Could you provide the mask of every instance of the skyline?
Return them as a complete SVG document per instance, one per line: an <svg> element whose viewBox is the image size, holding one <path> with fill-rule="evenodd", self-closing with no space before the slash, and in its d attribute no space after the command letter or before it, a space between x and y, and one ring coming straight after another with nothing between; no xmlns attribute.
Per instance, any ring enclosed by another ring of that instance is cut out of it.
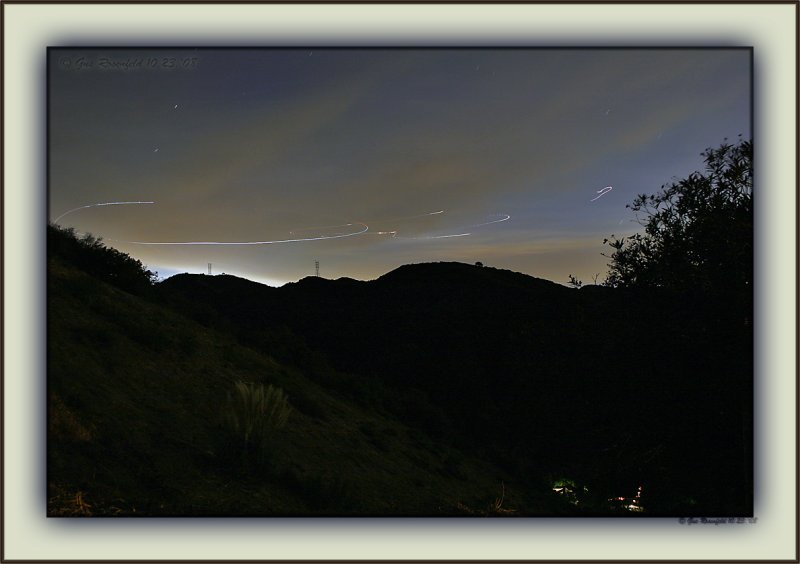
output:
<svg viewBox="0 0 800 564"><path fill-rule="evenodd" d="M90 232L166 277L179 272L224 272L277 286L313 274L318 260L322 277L372 279L406 263L440 261L480 262L563 283L571 273L586 282L606 272L604 237L629 235L641 229L626 206L639 193L655 193L664 184L702 169L701 151L738 136L751 137L750 49L391 49L283 48L277 49L49 50L49 214L81 232Z"/></svg>

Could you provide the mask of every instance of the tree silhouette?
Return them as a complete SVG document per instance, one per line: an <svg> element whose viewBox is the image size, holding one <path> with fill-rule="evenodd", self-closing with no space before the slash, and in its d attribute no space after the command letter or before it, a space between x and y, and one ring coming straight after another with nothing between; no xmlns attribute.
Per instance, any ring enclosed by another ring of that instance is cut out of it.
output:
<svg viewBox="0 0 800 564"><path fill-rule="evenodd" d="M697 172L663 187L657 195L640 195L627 207L646 216L639 221L645 228L644 232L620 239L615 238L603 240L612 250L606 284L612 286L638 286L744 294L751 293L753 256L752 158L753 152L752 142L740 139L735 145L726 141L720 147L702 152L706 165L704 173Z"/></svg>
<svg viewBox="0 0 800 564"><path fill-rule="evenodd" d="M48 256L61 258L81 268L89 274L134 294L142 294L148 291L157 277L157 273L148 270L141 262L118 250L104 245L101 239L87 233L79 237L73 228L63 228L55 224L49 224L47 230Z"/></svg>

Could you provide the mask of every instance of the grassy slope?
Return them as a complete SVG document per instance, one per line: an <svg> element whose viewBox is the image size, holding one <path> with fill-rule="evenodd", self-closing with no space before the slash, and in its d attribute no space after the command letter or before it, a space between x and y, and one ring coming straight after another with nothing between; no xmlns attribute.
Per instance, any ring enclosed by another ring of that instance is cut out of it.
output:
<svg viewBox="0 0 800 564"><path fill-rule="evenodd" d="M586 287L578 291L518 273L455 263L402 266L373 282L333 281L310 277L280 288L269 288L230 276L177 275L154 288L167 304L202 322L226 323L242 340L304 369L317 383L346 392L373 384L377 389L368 405L380 405L404 422L447 440L507 471L528 485L531 492L547 488L534 482L567 477L585 484L592 494L581 501L582 513L615 514L607 499L631 494L644 483L647 515L747 514L753 496L748 471L748 386L752 386L751 337L723 298L686 292L676 295L661 291ZM316 357L355 378L338 382L306 359ZM419 390L419 397L399 398L402 392ZM305 349L292 351L296 343L305 343Z"/></svg>
<svg viewBox="0 0 800 564"><path fill-rule="evenodd" d="M49 262L48 329L48 389L49 411L48 454L49 515L423 515L484 513L501 494L501 482L507 479L499 470L443 445L380 414L368 412L324 390L294 369L236 343L231 336L209 329L143 299L123 292L53 258ZM285 389L295 409L287 426L276 435L266 465L243 465L233 445L235 440L220 423L220 410L236 380L270 383ZM523 488L505 482L503 508L514 508L528 514L559 512L558 501L547 497L545 487L541 498L522 497Z"/></svg>

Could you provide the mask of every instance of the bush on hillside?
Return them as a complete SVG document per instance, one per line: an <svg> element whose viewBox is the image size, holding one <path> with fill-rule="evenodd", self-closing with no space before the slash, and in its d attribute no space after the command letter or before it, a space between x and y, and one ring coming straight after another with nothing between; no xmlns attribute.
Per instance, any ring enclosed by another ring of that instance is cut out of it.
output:
<svg viewBox="0 0 800 564"><path fill-rule="evenodd" d="M57 258L74 265L95 277L134 294L142 294L148 290L156 279L157 274L147 269L141 262L118 250L104 245L101 239L87 233L79 236L73 228L63 228L55 224L49 224L47 231L47 247L48 257Z"/></svg>
<svg viewBox="0 0 800 564"><path fill-rule="evenodd" d="M229 394L223 410L223 420L229 430L233 432L241 443L243 463L251 460L260 461L267 441L275 431L285 426L292 411L288 398L282 389L271 385L265 386L259 383L236 381L233 392Z"/></svg>
<svg viewBox="0 0 800 564"><path fill-rule="evenodd" d="M752 292L753 252L753 142L740 139L735 145L725 142L717 149L708 148L704 153L705 172L695 172L662 188L657 195L640 195L627 207L646 216L641 222L646 231L631 236L605 241L613 250L606 284L615 287L623 286L656 287L680 290L688 289L745 294Z"/></svg>

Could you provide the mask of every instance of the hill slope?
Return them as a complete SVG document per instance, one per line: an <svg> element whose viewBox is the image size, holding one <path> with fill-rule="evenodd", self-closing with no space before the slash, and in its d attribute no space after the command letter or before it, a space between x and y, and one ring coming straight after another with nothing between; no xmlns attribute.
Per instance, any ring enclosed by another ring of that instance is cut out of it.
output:
<svg viewBox="0 0 800 564"><path fill-rule="evenodd" d="M624 291L590 286L577 291L515 272L455 263L407 265L370 282L309 278L276 289L231 276L179 275L154 285L140 262L52 230L48 268L48 446L49 514L224 515L557 515L630 514L630 497L643 485L645 515L749 515L752 511L752 329L713 296ZM293 409L286 427L274 431L258 455L222 417L237 381L268 384L286 391Z"/></svg>
<svg viewBox="0 0 800 564"><path fill-rule="evenodd" d="M442 515L484 510L501 493L504 472L374 411L367 410L309 380L302 372L236 342L232 336L203 326L161 306L104 283L55 257L49 258L48 313L48 382L49 416L48 470L50 515ZM221 413L235 380L270 383L285 390L294 409L287 426L274 436L266 461L243 465L234 445L237 439L223 424ZM508 490L505 502L508 506L543 511L536 500Z"/></svg>
<svg viewBox="0 0 800 564"><path fill-rule="evenodd" d="M647 482L649 508L659 514L749 513L752 501L752 333L733 310L703 294L687 295L592 287L575 290L518 273L457 263L407 265L370 282L308 278L280 288L259 287L235 277L176 276L155 287L161 299L193 317L229 327L241 342L307 367L311 378L330 386L371 386L381 392L370 400L408 425L502 466L519 480L526 476L570 475L608 493L633 490ZM354 376L344 383L325 377L330 369Z"/></svg>

